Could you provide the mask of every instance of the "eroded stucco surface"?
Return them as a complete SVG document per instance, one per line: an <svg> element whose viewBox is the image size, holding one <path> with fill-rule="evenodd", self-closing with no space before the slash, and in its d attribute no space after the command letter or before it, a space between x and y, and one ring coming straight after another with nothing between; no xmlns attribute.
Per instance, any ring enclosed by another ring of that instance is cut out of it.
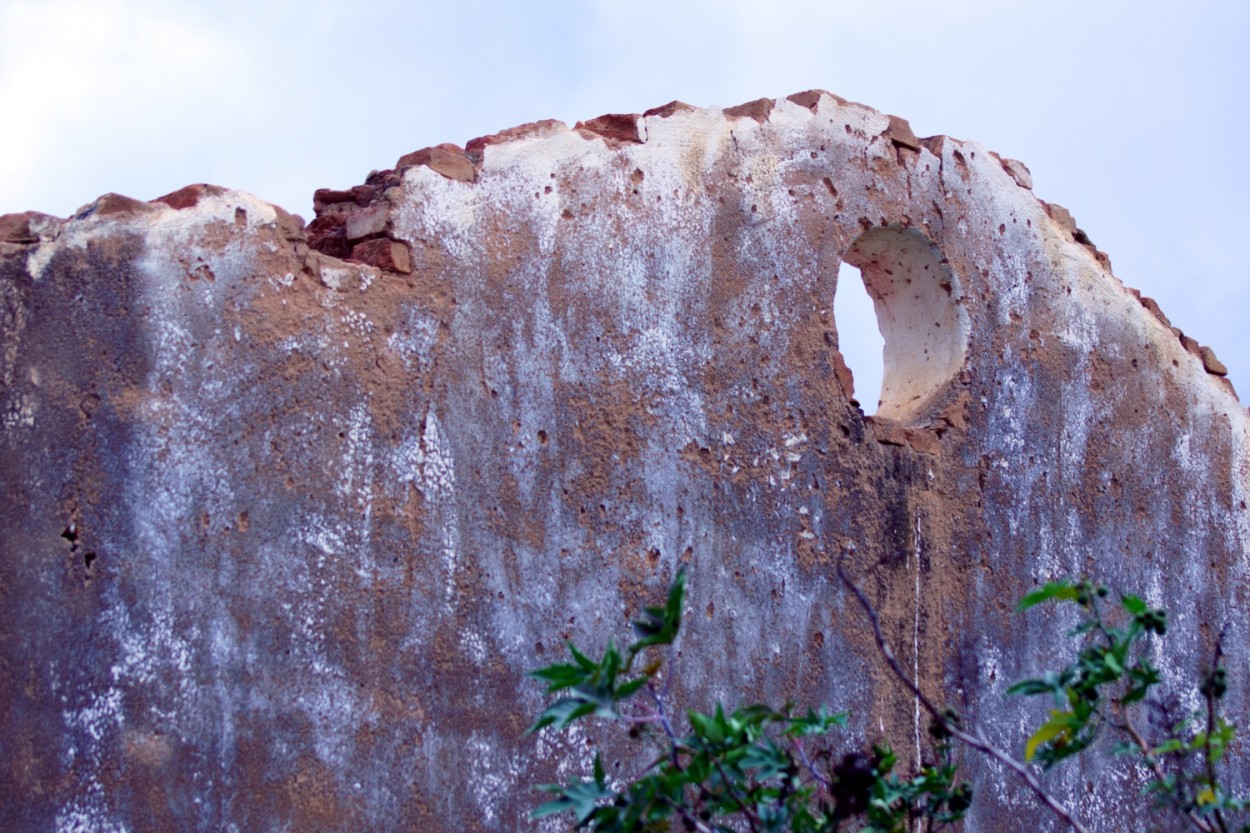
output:
<svg viewBox="0 0 1250 833"><path fill-rule="evenodd" d="M1139 592L1172 612L1171 652L1157 658L1169 680L1192 679L1222 626L1231 652L1229 710L1244 721L1248 708L1247 418L1215 358L1119 281L1066 211L1035 198L1026 168L970 142L914 136L904 121L820 92L722 110L670 105L646 115L526 126L467 144L419 150L351 191L320 191L311 225L245 193L198 185L148 204L109 194L66 221L28 214L0 219L0 444L0 826L13 831L274 830L526 830L536 784L579 774L587 737L520 737L542 701L525 672L558 656L564 638L601 645L685 563L692 586L676 698L692 708L764 698L849 708L855 736L887 736L908 755L925 731L913 705L887 677L862 618L832 572L842 552L881 608L896 650L930 688L982 723L991 739L1017 750L1038 711L1003 690L1059 655L1058 622L1008 612L1038 582L1081 573ZM862 268L887 332L886 405L871 419L852 401L831 307L842 258ZM993 766L968 758L980 795L969 829L1005 832L1041 811ZM1140 784L1116 777L1110 792L1086 790L1106 760L1054 776L1049 783L1085 810L1115 814ZM609 744L604 759L626 770L637 763Z"/></svg>

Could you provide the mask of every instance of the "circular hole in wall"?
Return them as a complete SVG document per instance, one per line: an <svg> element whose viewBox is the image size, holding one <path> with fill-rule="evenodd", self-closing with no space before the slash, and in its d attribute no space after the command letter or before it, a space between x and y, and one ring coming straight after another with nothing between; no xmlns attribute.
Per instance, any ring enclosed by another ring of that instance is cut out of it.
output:
<svg viewBox="0 0 1250 833"><path fill-rule="evenodd" d="M967 353L968 317L960 301L962 295L959 283L937 246L916 229L890 226L870 230L859 237L844 254L843 262L857 269L873 306L882 346L881 374L861 382L856 372L854 388L871 402L871 387L880 379L879 403L875 411L877 417L905 421L919 416L932 395L958 374ZM839 326L839 344L845 358L861 326L847 322L845 331L835 303L835 326ZM848 273L847 283L853 287L855 282ZM865 377L874 371L864 369Z"/></svg>
<svg viewBox="0 0 1250 833"><path fill-rule="evenodd" d="M852 397L859 403L865 414L872 415L878 407L882 389L884 343L873 301L866 289L859 269L844 261L839 268L834 301L834 312L840 352L853 378Z"/></svg>

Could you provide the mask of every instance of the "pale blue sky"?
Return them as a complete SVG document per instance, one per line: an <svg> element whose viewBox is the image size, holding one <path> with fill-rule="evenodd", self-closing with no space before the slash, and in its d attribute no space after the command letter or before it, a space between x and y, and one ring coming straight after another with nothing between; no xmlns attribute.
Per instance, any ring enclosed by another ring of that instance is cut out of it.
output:
<svg viewBox="0 0 1250 833"><path fill-rule="evenodd" d="M818 87L908 118L919 135L943 133L975 141L1030 165L1039 197L1068 206L1125 282L1157 298L1174 323L1215 349L1250 402L1250 340L1241 338L1250 301L1250 271L1241 250L1249 223L1250 5L1241 0L1174 2L919 0L770 1L658 0L449 4L416 2L152 2L135 0L0 0L0 213L32 208L63 216L108 190L149 199L196 180L243 188L309 218L314 188L350 186L409 150L444 141L456 142L548 116L571 122L606 112L635 112L675 99L721 106Z"/></svg>

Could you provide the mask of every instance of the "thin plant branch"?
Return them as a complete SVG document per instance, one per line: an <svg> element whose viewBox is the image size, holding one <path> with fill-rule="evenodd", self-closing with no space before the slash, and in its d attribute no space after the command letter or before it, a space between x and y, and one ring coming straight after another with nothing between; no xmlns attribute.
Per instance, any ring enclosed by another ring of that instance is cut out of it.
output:
<svg viewBox="0 0 1250 833"><path fill-rule="evenodd" d="M931 702L918 685L902 667L884 636L878 614L865 594L846 573L840 559L837 565L837 575L846 587L852 592L870 620L878 649L892 672L916 697L922 706L945 732L967 746L991 757L1017 774L1041 802L1066 824L1078 833L1089 833L1088 828L1083 825L1064 804L1046 790L1031 771L1022 763L989 743L979 728L972 734L959 727Z"/></svg>
<svg viewBox="0 0 1250 833"><path fill-rule="evenodd" d="M832 782L826 777L820 774L809 757L800 739L796 737L791 739L791 744L798 753L801 761L809 772L818 782L824 786L827 791L832 789Z"/></svg>
<svg viewBox="0 0 1250 833"><path fill-rule="evenodd" d="M1163 782L1167 780L1162 765L1154 754L1151 747L1126 714L1122 714L1122 721L1119 727L1125 732L1140 751L1143 759L1158 781ZM1185 810L1185 816L1195 829L1201 833L1215 833L1216 828L1207 821L1199 816L1192 810Z"/></svg>
<svg viewBox="0 0 1250 833"><path fill-rule="evenodd" d="M1216 708L1216 697L1213 688L1207 688L1204 692L1207 709L1207 728L1204 755L1205 764L1208 780L1208 788L1214 792L1218 789L1218 783L1214 760L1212 758L1212 739L1215 735L1217 719ZM1219 668L1223 654L1222 645L1226 630L1222 630L1216 641L1211 673L1213 678ZM1222 833L1228 833L1228 828L1222 813L1217 808L1213 815L1218 826Z"/></svg>

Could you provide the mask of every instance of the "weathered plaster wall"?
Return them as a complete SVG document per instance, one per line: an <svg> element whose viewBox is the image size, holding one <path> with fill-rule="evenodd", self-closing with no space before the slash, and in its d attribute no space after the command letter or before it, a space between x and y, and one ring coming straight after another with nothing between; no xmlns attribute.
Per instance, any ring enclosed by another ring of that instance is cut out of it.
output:
<svg viewBox="0 0 1250 833"><path fill-rule="evenodd" d="M66 221L27 214L0 219L3 452L0 456L0 823L6 830L529 830L530 784L574 774L582 739L519 737L541 703L525 672L553 657L566 636L597 645L687 563L693 588L678 689L685 704L792 696L851 708L855 729L911 749L923 726L882 669L862 619L832 573L843 550L884 611L897 649L931 687L982 722L993 739L1017 749L1034 714L1002 692L1057 652L1056 623L1008 614L1013 601L1039 581L1086 572L1171 609L1178 652L1159 657L1170 679L1192 676L1218 628L1229 626L1233 714L1247 716L1248 420L1215 359L1119 282L1064 209L1038 201L1023 165L951 138L916 139L906 122L820 92L722 110L670 105L646 115L530 125L470 143L418 151L349 192L319 191L312 225L243 193L198 185L148 204L109 194ZM851 401L830 303L842 257L862 268L887 328L887 404L870 420ZM982 798L969 830L1008 830L1035 805L989 765L970 759ZM1116 796L1088 792L1076 766L1052 782L1087 810Z"/></svg>

